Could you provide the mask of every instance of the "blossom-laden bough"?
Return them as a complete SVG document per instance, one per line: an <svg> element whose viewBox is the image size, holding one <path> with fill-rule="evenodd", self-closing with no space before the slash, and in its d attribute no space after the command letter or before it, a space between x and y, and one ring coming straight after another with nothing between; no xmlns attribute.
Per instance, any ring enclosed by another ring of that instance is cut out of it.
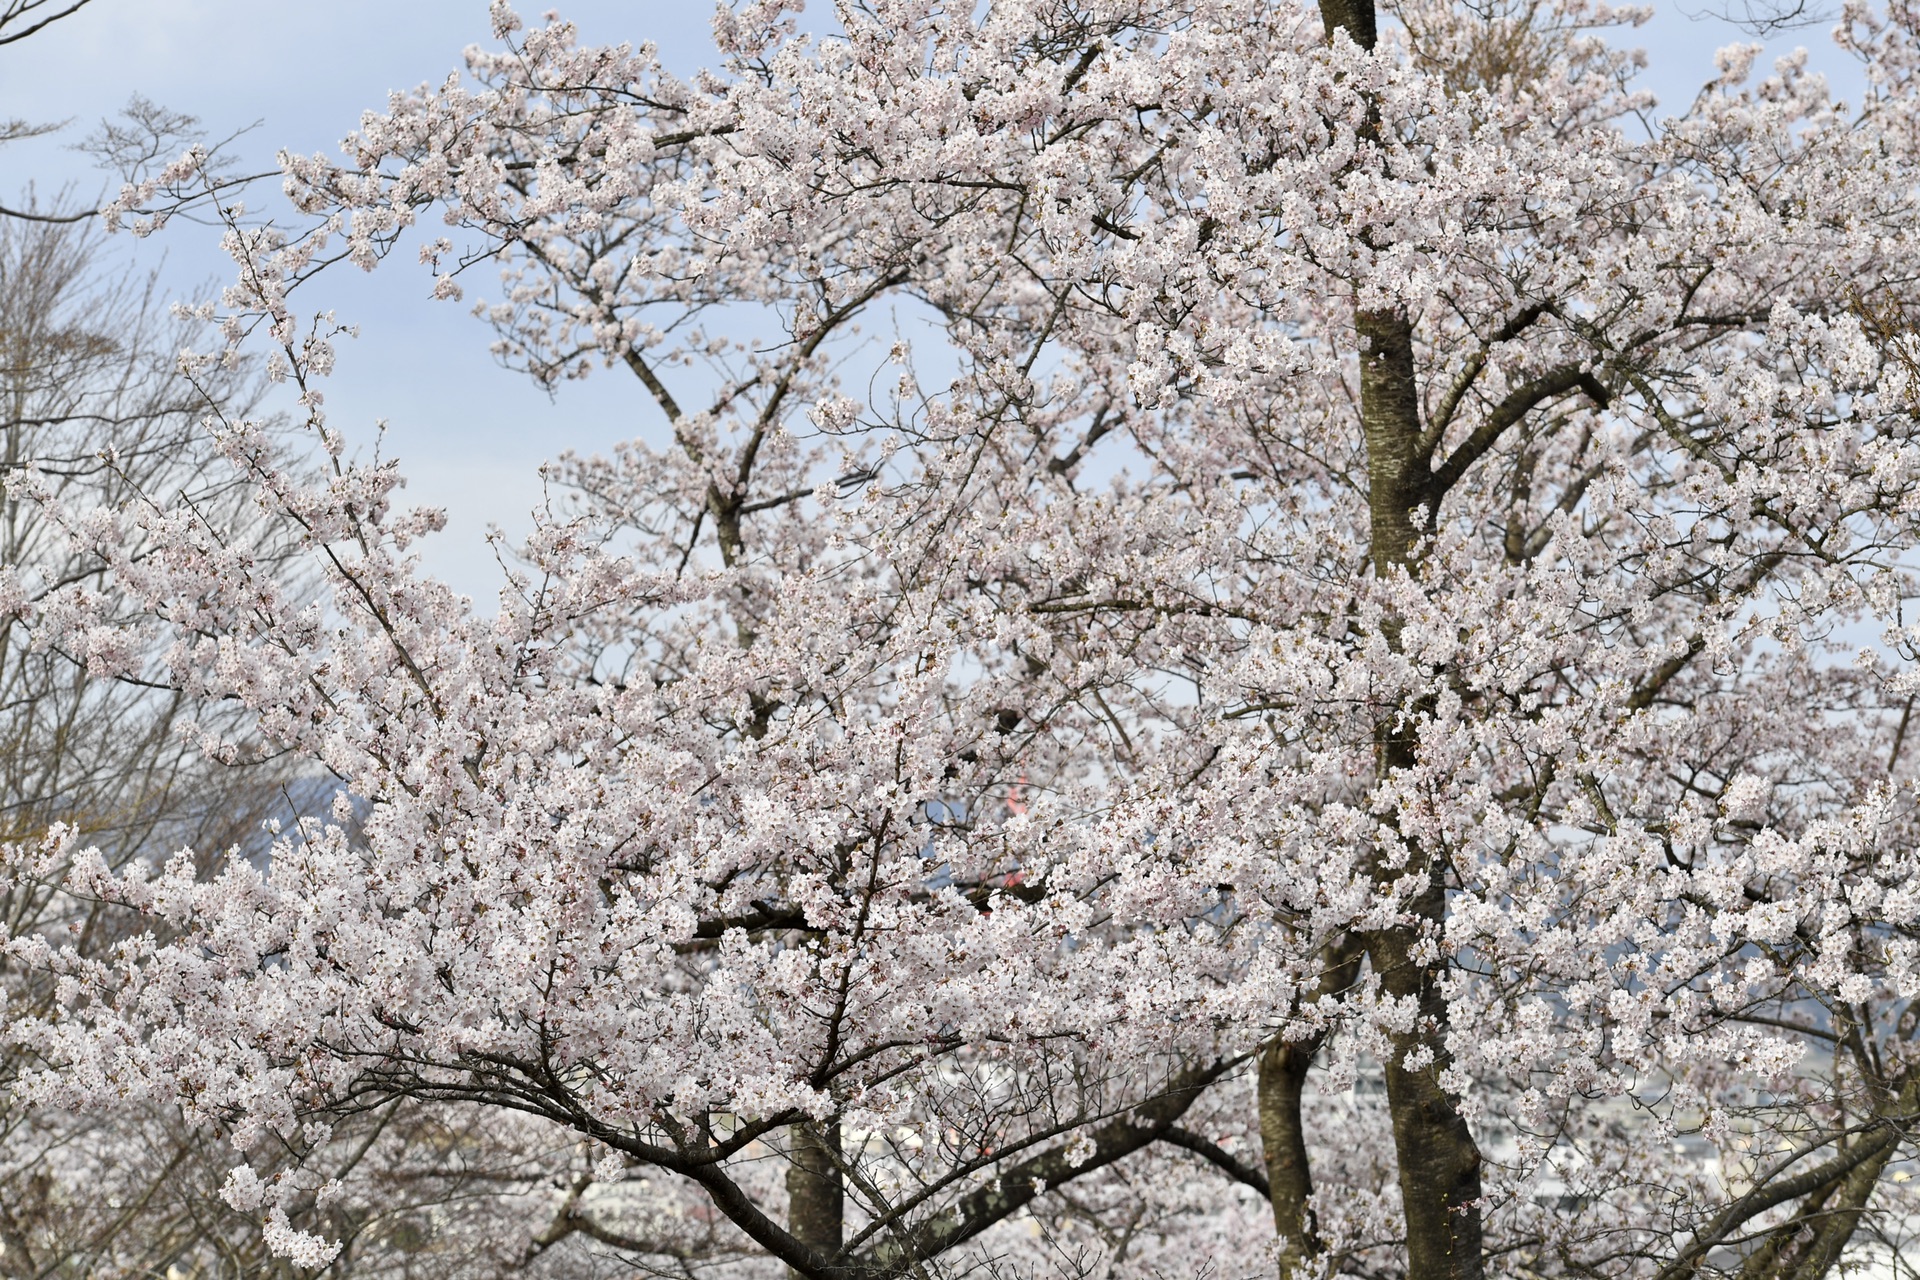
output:
<svg viewBox="0 0 1920 1280"><path fill-rule="evenodd" d="M51 510L145 609L131 624L76 587L18 603L36 629L95 664L247 707L263 736L340 780L335 810L282 831L268 859L205 876L193 856L118 876L58 841L12 854L13 876L66 866L64 890L150 922L106 958L21 935L9 953L60 979L60 1006L9 1028L44 1061L30 1096L66 1108L166 1097L249 1153L227 1192L297 1264L346 1267L360 1246L339 1126L399 1104L572 1139L551 1197L516 1200L528 1268L606 1250L634 1265L858 1278L1074 1265L1457 1278L1499 1274L1819 1276L1906 1229L1916 1027L1913 560L1920 482L1914 11L1849 7L1838 40L1865 67L1866 99L1842 105L1800 58L1758 81L1739 47L1687 111L1648 133L1632 56L1602 35L1639 15L1577 0L1504 6L1184 0L841 3L831 35L801 35L795 6L764 0L718 14L720 71L676 79L647 47L592 48L495 5L496 49L364 121L339 158L284 156L287 195L307 222L230 225L229 351L266 344L324 446L318 480L249 422L213 423L224 456L326 581L323 605L298 597L247 540L164 496L104 512ZM550 386L605 366L630 372L663 426L608 458L569 458L491 614L420 573L413 548L439 517L395 508L396 467L350 459L320 395L338 329L294 304L332 262L378 266L428 214L448 228L420 251L447 299L497 265L496 354Z"/></svg>

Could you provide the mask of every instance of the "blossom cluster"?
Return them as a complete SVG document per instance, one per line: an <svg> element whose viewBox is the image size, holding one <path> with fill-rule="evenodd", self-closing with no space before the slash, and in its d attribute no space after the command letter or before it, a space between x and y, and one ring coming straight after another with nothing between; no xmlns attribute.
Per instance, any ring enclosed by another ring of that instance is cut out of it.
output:
<svg viewBox="0 0 1920 1280"><path fill-rule="evenodd" d="M139 612L73 582L17 603L40 635L96 670L247 708L260 739L337 781L337 800L211 876L193 853L119 873L75 850L19 846L6 867L143 922L104 956L42 934L7 938L9 957L59 980L59 1002L8 1024L45 1062L28 1095L51 1107L162 1097L227 1133L247 1161L224 1193L296 1264L328 1263L323 1178L333 1121L393 1101L526 1115L587 1145L591 1174L526 1232L549 1244L573 1230L697 1266L662 1226L621 1230L666 1203L724 1219L735 1247L813 1275L895 1275L1084 1238L1144 1274L1185 1237L1235 1264L1389 1275L1434 1230L1471 1243L1472 1269L1683 1276L1736 1234L1848 1245L1861 1212L1911 1206L1892 1175L1919 1092L1920 868L1913 750L1920 499L1917 16L1850 6L1839 35L1870 70L1867 102L1840 104L1800 57L1756 82L1740 48L1690 110L1648 137L1631 56L1600 33L1638 15L1584 0L1480 10L1409 0L1374 32L1277 0L1019 0L976 9L918 0L839 5L832 37L801 34L797 5L761 0L720 12L718 72L674 78L649 46L597 48L494 4L495 49L364 119L339 156L282 156L295 230L231 227L225 342L269 345L321 436L317 465L252 423L215 423L212 436L279 542L163 500L71 512L18 476ZM348 457L320 409L336 323L295 309L296 290L339 259L376 269L429 218L446 228L418 251L443 299L477 293L501 360L545 383L624 369L663 427L604 458L569 458L497 601L480 608L420 572L416 545L439 517L397 506L398 469ZM847 1202L825 1236L783 1206L764 1164L829 1149ZM1468 1161L1440 1226L1419 1201L1426 1156ZM1316 1172L1291 1209L1279 1151L1293 1125ZM1219 1175L1267 1196L1273 1215L1193 1191ZM635 1169L675 1189L623 1200Z"/></svg>

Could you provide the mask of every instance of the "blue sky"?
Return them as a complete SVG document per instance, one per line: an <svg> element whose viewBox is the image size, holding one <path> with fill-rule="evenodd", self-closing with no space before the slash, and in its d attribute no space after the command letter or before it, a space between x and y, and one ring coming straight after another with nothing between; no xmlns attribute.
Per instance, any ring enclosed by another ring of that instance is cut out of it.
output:
<svg viewBox="0 0 1920 1280"><path fill-rule="evenodd" d="M23 42L0 48L0 119L73 120L69 139L116 110L134 92L200 119L217 134L259 123L237 146L243 156L263 168L277 149L329 150L392 90L440 80L459 65L463 47L489 38L486 0L97 0L85 10ZM368 442L376 419L389 421L386 452L401 457L412 500L446 507L450 530L426 548L430 567L488 608L498 579L481 536L488 523L521 532L540 493L537 465L567 448L588 452L658 429L657 413L629 381L612 373L567 386L555 400L494 365L486 350L488 331L458 306L430 301L426 273L397 262L367 277L343 268L324 280L321 300L363 333L341 351L340 368L327 387L330 421ZM588 42L655 41L669 66L685 73L707 62L709 5L699 0L557 0ZM1662 5L1651 23L1622 38L1647 48L1652 62L1647 82L1668 110L1681 109L1713 71L1712 51L1749 35L1688 7ZM139 264L161 269L166 288L181 296L221 283L229 268L210 230L177 223L158 238L122 246ZM100 179L57 138L12 145L0 153L0 203L14 203L30 180L45 194L68 182L91 196ZM1769 40L1774 54L1804 43L1818 65L1840 72L1844 66L1821 24Z"/></svg>

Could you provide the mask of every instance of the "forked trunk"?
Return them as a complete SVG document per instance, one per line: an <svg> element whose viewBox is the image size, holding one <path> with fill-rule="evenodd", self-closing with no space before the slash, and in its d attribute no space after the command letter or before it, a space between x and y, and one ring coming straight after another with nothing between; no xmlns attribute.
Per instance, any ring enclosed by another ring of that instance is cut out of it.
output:
<svg viewBox="0 0 1920 1280"><path fill-rule="evenodd" d="M1872 1147L1865 1159L1808 1195L1792 1217L1768 1232L1764 1240L1743 1260L1737 1280L1821 1280L1833 1272L1867 1213L1869 1203L1888 1165L1901 1150L1900 1134L1920 1099L1920 1072L1905 1079L1895 1094L1878 1094L1879 1112L1890 1127L1854 1137L1853 1142Z"/></svg>

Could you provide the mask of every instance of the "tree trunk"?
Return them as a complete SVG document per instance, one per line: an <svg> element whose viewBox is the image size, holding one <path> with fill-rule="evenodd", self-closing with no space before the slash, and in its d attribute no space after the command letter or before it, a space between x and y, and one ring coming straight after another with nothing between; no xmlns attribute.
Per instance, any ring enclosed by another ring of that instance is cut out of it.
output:
<svg viewBox="0 0 1920 1280"><path fill-rule="evenodd" d="M1429 469L1420 453L1421 422L1413 359L1412 323L1399 311L1361 311L1356 316L1356 334L1360 350L1362 427L1367 451L1371 542L1370 557L1375 573L1383 577L1410 564L1416 531L1413 521L1414 508L1428 502Z"/></svg>
<svg viewBox="0 0 1920 1280"><path fill-rule="evenodd" d="M1409 1280L1478 1280L1482 1274L1481 1155L1454 1098L1439 1083L1439 1073L1449 1064L1445 1046L1449 1018L1440 988L1441 965L1419 965L1410 954L1422 931L1405 925L1368 936L1368 956L1385 992L1400 1001L1412 1000L1418 1013L1412 1031L1390 1036L1392 1051L1384 1070L1406 1224ZM1415 915L1437 925L1445 906L1438 868L1430 870L1430 887L1415 905ZM1410 1053L1428 1060L1409 1065Z"/></svg>
<svg viewBox="0 0 1920 1280"><path fill-rule="evenodd" d="M1377 22L1373 0L1320 0L1320 9L1328 38L1332 40L1335 30L1344 29L1355 43L1364 49L1373 50L1377 41Z"/></svg>
<svg viewBox="0 0 1920 1280"><path fill-rule="evenodd" d="M1258 1077L1258 1111L1275 1228L1281 1242L1278 1260L1279 1280L1292 1280L1321 1249L1309 1200L1312 1188L1302 1115L1302 1092L1315 1047L1312 1043L1275 1042L1261 1053Z"/></svg>
<svg viewBox="0 0 1920 1280"><path fill-rule="evenodd" d="M1445 867L1432 850L1414 848L1404 866L1380 866L1375 871L1376 888L1383 893L1404 874L1424 874L1425 884L1398 925L1366 936L1365 950L1384 992L1417 1009L1413 1028L1391 1037L1392 1053L1384 1068L1407 1231L1408 1280L1478 1280L1482 1273L1480 1151L1455 1102L1438 1081L1449 1060L1446 1046L1449 1018L1441 987L1445 958L1435 953L1424 964L1415 958L1422 938L1439 939L1445 918ZM1382 578L1411 566L1415 508L1437 500L1420 447L1421 430L1410 321L1400 312L1361 311L1355 319L1360 351L1363 430L1368 454L1372 565ZM1415 764L1417 739L1397 705L1385 708L1376 729L1376 766L1382 778Z"/></svg>
<svg viewBox="0 0 1920 1280"><path fill-rule="evenodd" d="M838 1255L843 1245L844 1215L844 1189L839 1165L840 1149L840 1127L837 1121L823 1127L803 1122L791 1126L791 1163L786 1176L789 1205L788 1232L826 1256ZM790 1269L789 1276L804 1280L800 1272Z"/></svg>
<svg viewBox="0 0 1920 1280"><path fill-rule="evenodd" d="M1422 964L1414 957L1424 935L1437 940L1445 919L1445 869L1429 850L1414 848L1404 865L1375 868L1376 891L1386 892L1402 874L1424 874L1426 884L1409 906L1405 922L1365 937L1367 956L1384 992L1417 1009L1413 1028L1390 1037L1392 1050L1384 1069L1406 1224L1409 1280L1477 1280L1481 1273L1480 1153L1454 1101L1439 1085L1438 1074L1447 1064L1448 1014L1440 988L1442 958ZM1355 319L1360 351L1363 429L1368 454L1371 560L1375 573L1383 578L1412 567L1415 508L1427 501L1411 324L1402 313L1361 311ZM1382 778L1416 764L1417 736L1395 701L1376 726L1376 766ZM1397 627L1389 619L1389 641L1398 647Z"/></svg>
<svg viewBox="0 0 1920 1280"><path fill-rule="evenodd" d="M1406 1223L1409 1280L1479 1280L1482 1274L1481 1153L1455 1101L1438 1082L1449 1061L1446 1047L1449 1019L1441 988L1445 959L1437 954L1420 964L1415 949L1425 935L1437 940L1445 915L1445 868L1432 850L1415 848L1405 866L1376 868L1375 886L1383 892L1403 874L1425 874L1426 883L1401 924L1363 937L1367 957L1386 994L1412 1003L1418 1013L1412 1030L1391 1037L1392 1053L1384 1072ZM1429 464L1421 449L1421 415L1414 368L1412 319L1398 308L1355 312L1361 381L1361 418L1367 453L1372 568L1382 578L1412 566L1416 508L1437 503ZM1386 709L1376 728L1376 762L1381 778L1415 764L1416 740L1398 705ZM1365 50L1375 48L1377 25L1374 0L1320 0L1328 40L1341 30ZM1379 125L1370 108L1366 132L1377 133ZM1397 645L1397 629L1389 619L1389 641Z"/></svg>
<svg viewBox="0 0 1920 1280"><path fill-rule="evenodd" d="M1312 1179L1303 1112L1304 1083L1326 1037L1322 1033L1294 1041L1276 1041L1261 1052L1258 1076L1258 1110L1271 1207L1277 1234L1281 1239L1278 1266L1280 1280L1292 1280L1323 1251L1311 1205ZM1343 939L1322 950L1323 973L1311 991L1302 994L1301 1001L1347 991L1357 980L1363 953L1352 939Z"/></svg>

